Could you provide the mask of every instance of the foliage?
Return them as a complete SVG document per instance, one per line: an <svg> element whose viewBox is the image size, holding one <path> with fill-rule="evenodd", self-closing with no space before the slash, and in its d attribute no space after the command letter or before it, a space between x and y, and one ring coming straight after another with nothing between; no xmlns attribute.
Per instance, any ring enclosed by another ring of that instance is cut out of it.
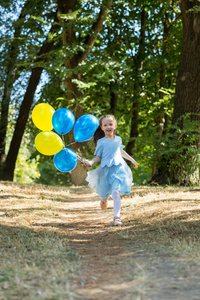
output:
<svg viewBox="0 0 200 300"><path fill-rule="evenodd" d="M31 135L27 130L22 141L18 157L16 162L16 166L14 174L14 182L32 183L36 180L35 179L39 177L38 167L39 163L37 159L35 157L31 158L32 149L30 145ZM6 152L8 151L9 145L12 135L13 131L13 127L12 126L13 120L11 119L9 123L9 125L7 133L7 143ZM12 108L12 112L14 113L14 111Z"/></svg>
<svg viewBox="0 0 200 300"><path fill-rule="evenodd" d="M18 157L16 162L16 166L14 174L14 182L33 183L37 177L38 179L40 175L39 176L38 166L39 164L37 160L33 158L34 159L29 159L30 155L30 151L27 148L27 143L29 143L29 137L28 137L25 135L22 143L20 149Z"/></svg>
<svg viewBox="0 0 200 300"><path fill-rule="evenodd" d="M171 175L169 178L169 184L170 184L170 177L177 183L177 184L188 185L192 185L200 183L196 179L195 175L199 173L200 163L200 158L198 146L197 142L200 133L199 124L197 121L191 121L191 114L184 114L178 121L176 125L170 125L169 133L165 136L162 137L159 141L159 156L161 160L162 165L157 166L161 168ZM181 121L183 125L182 129L177 125Z"/></svg>
<svg viewBox="0 0 200 300"><path fill-rule="evenodd" d="M147 19L148 34L147 34L142 65L141 69L138 74L137 57L139 55L140 33L140 14L144 6L138 0L134 5L132 1L118 1L113 3L107 21L104 25L104 30L100 33L92 50L87 60L74 69L65 71L62 67L61 52L57 53L57 60L52 61L55 68L58 60L60 65L59 72L56 71L56 79L58 79L57 75L63 77L79 73L83 75L82 81L78 81L78 87L83 95L81 98L72 99L70 103L64 95L65 87L61 84L62 90L60 93L61 97L57 98L57 105L69 107L70 105L79 103L84 109L85 113L92 113L99 117L103 114L111 112L112 114L110 101L111 97L111 92L115 93L117 97L117 107L115 112L118 122L118 133L122 138L125 145L131 140L130 133L130 124L133 111L131 106L137 97L139 101L139 136L137 139L134 155L139 161L140 169L133 171L134 175L134 181L138 183L144 183L150 179L153 162L152 158L157 147L157 142L158 136L156 131L157 125L155 120L161 115L167 115L170 121L173 108L174 83L175 81L180 52L181 28L181 23L177 21L178 9L176 13L167 1L170 26L170 34L162 44L163 29L163 25L162 21L166 12L163 7L159 2L154 4L146 4L145 8L148 12ZM166 69L166 75L164 84L159 90L160 82L160 69L163 64ZM43 94L41 95L55 104L55 98L51 100L50 99L52 93L48 93L48 87L46 84L44 90L48 98ZM54 74L49 70L50 77L49 86L53 86L55 78ZM139 84L138 91L135 89L136 83ZM163 56L163 49L167 49L166 53ZM167 85L170 81L170 87Z"/></svg>
<svg viewBox="0 0 200 300"><path fill-rule="evenodd" d="M51 157L51 160L45 159L45 161L41 162L38 169L40 173L40 177L35 180L36 184L37 183L48 185L50 185L57 186L55 185L65 186L69 186L71 182L71 180L70 173L63 173L57 170L54 165Z"/></svg>
<svg viewBox="0 0 200 300"><path fill-rule="evenodd" d="M64 59L74 57L85 50L84 42L99 11L99 1L77 1L75 12L61 15L60 29L47 35L49 40L54 40L53 49L49 52L45 62L39 62L39 66L45 67L44 76L45 80L40 82L39 93L35 95L34 105L40 102L46 102L50 104L56 109L62 107L74 108L80 105L85 113L92 113L98 117L106 113L114 113L118 121L118 133L121 137L125 146L134 139L136 139L133 157L139 161L139 170L133 170L135 183L145 183L150 179L153 165L157 163L160 153L160 146L164 154L163 144L170 147L173 139L169 138L169 134L160 139L161 135L166 133L170 125L173 109L173 102L178 66L180 58L182 38L182 24L177 1L159 1L149 2L126 0L122 1L114 1L106 20L103 29L99 34L86 60L73 67L66 68ZM56 10L57 1L28 1L18 1L16 6L13 1L6 1L1 6L2 15L1 19L3 43L0 58L2 66L6 65L10 58L9 49L13 44L13 36L18 46L18 54L14 66L14 71L17 75L12 88L11 104L16 108L16 113L10 113L14 127L17 114L37 54L53 21L54 14ZM70 184L69 174L61 174L46 160L39 154L38 162L40 167L41 178L36 180L47 184ZM63 32L69 20L73 25L75 39L72 45L62 44ZM80 97L75 96L69 101L65 84L66 79L74 76L72 83L77 85L78 90L82 93ZM130 131L134 109L134 105L137 101L139 103L137 124L138 128L138 137L131 136ZM29 133L29 149L35 158L34 149L34 138L37 133L30 118L26 126ZM17 13L19 18L13 16L6 27L4 23L13 9ZM111 105L111 97L113 93L118 101L114 110ZM2 90L5 83L5 68L2 67L1 80ZM93 153L89 143L86 152L91 157ZM14 37L18 27L18 36ZM146 17L142 24L142 16ZM191 149L191 153L186 155L194 155ZM20 10L23 14L20 18ZM173 145L174 150L177 145ZM15 172L20 173L19 169Z"/></svg>

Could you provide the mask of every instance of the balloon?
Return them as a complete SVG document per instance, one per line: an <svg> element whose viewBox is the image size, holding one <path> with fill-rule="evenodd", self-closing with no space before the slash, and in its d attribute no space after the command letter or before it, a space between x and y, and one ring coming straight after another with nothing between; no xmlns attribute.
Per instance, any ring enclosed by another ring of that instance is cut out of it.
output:
<svg viewBox="0 0 200 300"><path fill-rule="evenodd" d="M64 146L62 140L56 133L52 132L41 132L36 136L35 141L35 146L37 150L41 153L45 155L53 155L59 152Z"/></svg>
<svg viewBox="0 0 200 300"><path fill-rule="evenodd" d="M54 128L58 133L63 135L64 134L68 133L73 127L75 122L75 118L73 114L69 109L65 108L61 108L57 110L56 110L53 115L52 119L52 123Z"/></svg>
<svg viewBox="0 0 200 300"><path fill-rule="evenodd" d="M79 142L83 142L88 140L92 138L94 133L99 125L99 123L98 119L94 116L90 114L88 114L81 116L76 122L74 128L74 135L75 141Z"/></svg>
<svg viewBox="0 0 200 300"><path fill-rule="evenodd" d="M54 162L55 166L59 171L64 172L68 172L72 170L76 167L77 163L77 156L75 152L72 149L68 148L63 148L61 151L54 155Z"/></svg>
<svg viewBox="0 0 200 300"><path fill-rule="evenodd" d="M32 118L34 125L38 128L43 131L51 131L53 127L52 122L52 117L54 112L55 112L54 108L50 105L46 103L41 103L37 105L36 105L32 113Z"/></svg>

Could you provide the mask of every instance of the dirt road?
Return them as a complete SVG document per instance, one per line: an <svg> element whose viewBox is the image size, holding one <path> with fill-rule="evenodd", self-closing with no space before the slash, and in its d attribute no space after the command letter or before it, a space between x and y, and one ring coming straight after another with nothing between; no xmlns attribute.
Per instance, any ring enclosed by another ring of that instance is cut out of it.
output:
<svg viewBox="0 0 200 300"><path fill-rule="evenodd" d="M99 207L99 197L89 190L72 189L70 197L67 201L66 210L68 221L62 230L68 235L71 247L80 253L80 263L79 274L74 283L74 290L77 294L74 299L112 299L135 300L195 300L200 299L200 225L199 221L200 217L200 190L196 189L191 190L187 189L163 188L157 187L153 189L135 187L131 196L122 200L122 210L123 226L113 226L113 204L110 198L108 210L102 212Z"/></svg>
<svg viewBox="0 0 200 300"><path fill-rule="evenodd" d="M200 188L181 187L163 187L135 186L132 190L132 194L122 199L122 216L123 224L119 226L113 226L113 204L110 198L107 211L102 211L99 206L99 197L87 187L53 187L34 185L13 184L6 182L0 182L0 209L0 300L33 300L37 299L76 300L98 300L103 299L112 300L200 300Z"/></svg>

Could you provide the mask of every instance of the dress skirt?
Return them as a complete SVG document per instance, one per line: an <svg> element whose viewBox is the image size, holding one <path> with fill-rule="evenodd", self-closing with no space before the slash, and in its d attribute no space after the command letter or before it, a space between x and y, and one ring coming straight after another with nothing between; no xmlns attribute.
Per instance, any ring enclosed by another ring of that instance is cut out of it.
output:
<svg viewBox="0 0 200 300"><path fill-rule="evenodd" d="M122 194L130 194L131 190L132 181L133 179L131 170L125 161L124 162L119 164L120 165L113 165L109 167L107 165L102 167L101 166L87 173L86 181L87 181L89 186L98 194L102 197L107 197L111 195L112 191L112 190L116 189L117 190Z"/></svg>

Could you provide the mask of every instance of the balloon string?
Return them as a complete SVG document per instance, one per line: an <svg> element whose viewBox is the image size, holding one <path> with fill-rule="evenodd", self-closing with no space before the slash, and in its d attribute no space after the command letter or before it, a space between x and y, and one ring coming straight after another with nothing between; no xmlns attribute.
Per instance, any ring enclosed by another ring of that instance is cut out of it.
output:
<svg viewBox="0 0 200 300"><path fill-rule="evenodd" d="M63 145L64 143L64 148L67 154L67 152L65 148L70 145L73 144L77 143L76 142L76 141L69 144L65 146L64 136L62 134ZM77 159L81 161L82 163L84 160L84 159L76 153L77 157Z"/></svg>
<svg viewBox="0 0 200 300"><path fill-rule="evenodd" d="M69 146L73 144L77 143L77 141L71 143L67 145L65 145L65 143L64 136L62 134L62 138L64 146L65 147Z"/></svg>
<svg viewBox="0 0 200 300"><path fill-rule="evenodd" d="M65 142L63 134L62 137L61 135L64 146L65 148Z"/></svg>
<svg viewBox="0 0 200 300"><path fill-rule="evenodd" d="M78 159L82 162L83 161L85 160L80 156L77 154L76 154Z"/></svg>
<svg viewBox="0 0 200 300"><path fill-rule="evenodd" d="M73 142L65 146L69 146L78 142L75 142L77 141Z"/></svg>

